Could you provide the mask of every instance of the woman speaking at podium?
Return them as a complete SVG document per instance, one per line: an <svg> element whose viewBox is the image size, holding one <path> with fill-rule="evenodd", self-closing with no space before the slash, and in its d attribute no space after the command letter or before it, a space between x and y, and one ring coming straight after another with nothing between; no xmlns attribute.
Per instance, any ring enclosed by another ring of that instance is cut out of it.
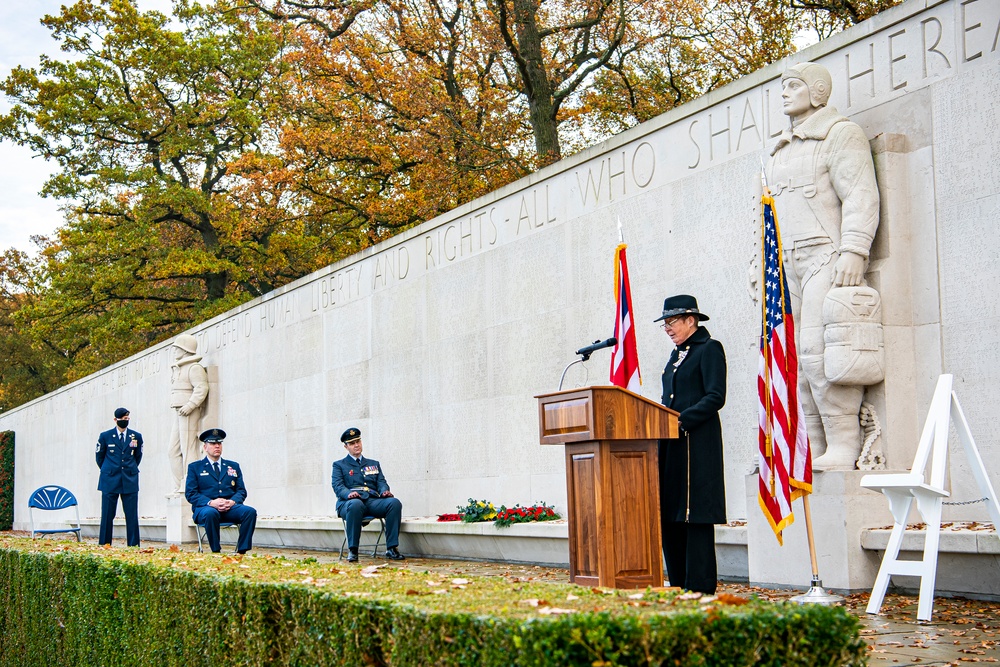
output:
<svg viewBox="0 0 1000 667"><path fill-rule="evenodd" d="M660 497L663 549L670 585L693 591L714 595L717 585L717 571L713 524L726 524L726 512L722 432L719 411L725 403L727 370L724 348L699 323L710 318L699 311L696 299L688 295L677 295L665 299L662 315L654 321L660 322L675 347L662 374L662 404L679 413L680 438L659 442Z"/></svg>

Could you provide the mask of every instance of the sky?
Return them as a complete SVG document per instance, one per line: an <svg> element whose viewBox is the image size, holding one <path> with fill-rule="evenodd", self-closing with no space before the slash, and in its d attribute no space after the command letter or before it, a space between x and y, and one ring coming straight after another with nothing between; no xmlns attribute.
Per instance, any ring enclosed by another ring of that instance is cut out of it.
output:
<svg viewBox="0 0 1000 667"><path fill-rule="evenodd" d="M49 235L63 222L58 202L38 195L45 181L54 171L55 165L33 156L30 150L4 140L0 145L0 182L2 186L0 198L0 253L11 247L30 252L36 249L29 239L33 235ZM71 0L7 0L0 3L0 79L5 79L15 66L36 67L41 54L57 57L62 54L49 32L39 21L44 14L58 14L61 4L71 4ZM139 4L142 9L156 9L168 14L170 4L169 0L140 0ZM0 94L0 111L7 113L11 105L6 96Z"/></svg>

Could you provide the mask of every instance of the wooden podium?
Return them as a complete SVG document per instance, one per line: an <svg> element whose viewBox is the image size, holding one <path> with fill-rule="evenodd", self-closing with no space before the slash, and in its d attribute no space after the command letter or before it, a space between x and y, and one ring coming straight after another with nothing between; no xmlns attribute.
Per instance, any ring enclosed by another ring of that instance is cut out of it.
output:
<svg viewBox="0 0 1000 667"><path fill-rule="evenodd" d="M598 386L564 391L538 396L540 439L542 445L565 444L568 503L571 582L583 585L622 588L658 587L663 585L658 468L658 440L679 437L678 413L624 389L613 386Z"/></svg>

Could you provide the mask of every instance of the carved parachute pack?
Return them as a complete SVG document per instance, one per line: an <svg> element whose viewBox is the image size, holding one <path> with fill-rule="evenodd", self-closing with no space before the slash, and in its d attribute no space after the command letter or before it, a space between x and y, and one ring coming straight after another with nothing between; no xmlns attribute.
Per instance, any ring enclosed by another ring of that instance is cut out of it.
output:
<svg viewBox="0 0 1000 667"><path fill-rule="evenodd" d="M832 288L825 299L823 307L824 337L824 369L827 380L832 383L848 385L874 385L884 380L884 337L881 316L881 302L879 293L873 288L866 286Z"/></svg>

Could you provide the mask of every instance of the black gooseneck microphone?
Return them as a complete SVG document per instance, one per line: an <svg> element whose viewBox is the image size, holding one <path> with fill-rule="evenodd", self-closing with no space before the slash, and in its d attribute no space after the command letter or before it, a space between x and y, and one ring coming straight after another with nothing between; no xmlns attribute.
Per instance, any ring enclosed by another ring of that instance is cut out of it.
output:
<svg viewBox="0 0 1000 667"><path fill-rule="evenodd" d="M615 337L611 337L603 341L596 341L592 344L579 349L574 353L582 356L584 361L588 360L592 353L598 350L616 345L618 341Z"/></svg>

